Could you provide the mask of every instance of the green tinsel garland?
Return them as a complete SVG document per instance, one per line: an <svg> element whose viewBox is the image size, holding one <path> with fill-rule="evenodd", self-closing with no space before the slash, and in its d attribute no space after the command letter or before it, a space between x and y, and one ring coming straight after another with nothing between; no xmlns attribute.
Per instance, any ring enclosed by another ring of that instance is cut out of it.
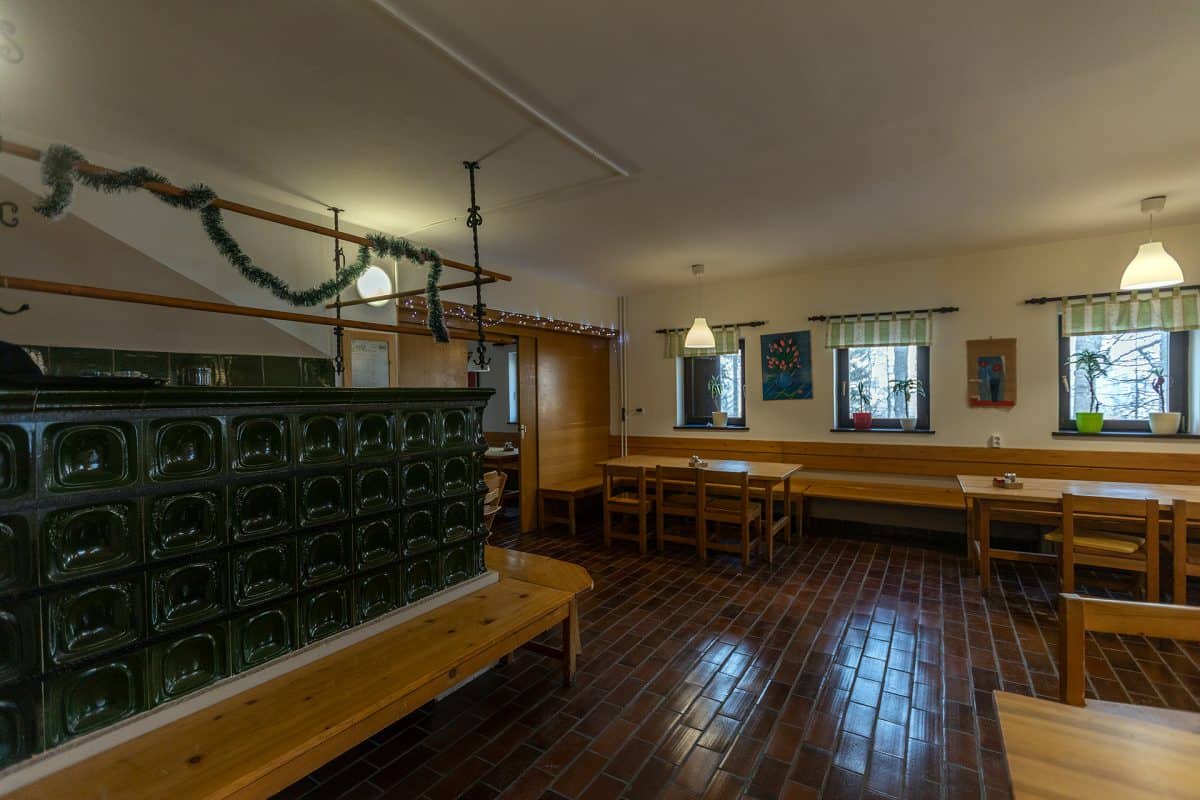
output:
<svg viewBox="0 0 1200 800"><path fill-rule="evenodd" d="M402 238L373 233L367 236L371 246L361 246L356 261L332 278L306 290L294 290L282 279L252 261L225 227L221 209L211 203L217 197L213 190L202 184L195 184L184 190L181 196L153 193L162 201L174 207L200 212L203 228L216 249L244 278L294 306L313 306L329 300L350 286L369 266L370 255L408 260L428 267L426 294L428 309L428 326L437 342L450 342L438 287L443 267L440 255L434 249L419 247ZM33 207L36 212L51 219L60 219L72 202L75 183L79 182L94 190L112 193L142 188L148 183L171 183L165 177L144 166L96 174L78 171L74 164L87 161L77 150L65 145L51 145L42 158L42 179L51 191Z"/></svg>

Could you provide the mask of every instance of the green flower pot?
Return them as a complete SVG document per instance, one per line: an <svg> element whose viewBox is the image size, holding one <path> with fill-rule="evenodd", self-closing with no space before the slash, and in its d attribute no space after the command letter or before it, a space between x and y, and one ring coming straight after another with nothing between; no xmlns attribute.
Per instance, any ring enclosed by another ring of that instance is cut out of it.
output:
<svg viewBox="0 0 1200 800"><path fill-rule="evenodd" d="M1075 416L1078 433L1100 433L1103 425L1104 417L1103 412L1077 412Z"/></svg>

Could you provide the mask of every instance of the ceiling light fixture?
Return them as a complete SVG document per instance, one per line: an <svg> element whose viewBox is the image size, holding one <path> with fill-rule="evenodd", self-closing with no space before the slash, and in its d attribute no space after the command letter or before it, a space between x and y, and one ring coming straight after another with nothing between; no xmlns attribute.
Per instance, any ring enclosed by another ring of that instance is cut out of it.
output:
<svg viewBox="0 0 1200 800"><path fill-rule="evenodd" d="M716 344L714 335L704 316L699 315L694 318L693 324L685 336L684 347L690 349L698 349L715 348ZM697 310L701 315L703 312L702 278L704 271L704 264L693 264L691 269L697 280L698 292L698 305Z"/></svg>
<svg viewBox="0 0 1200 800"><path fill-rule="evenodd" d="M372 265L357 278L355 285L360 298L364 299L381 295L390 294L392 290L392 281L387 272L378 266ZM369 300L366 304L377 308L388 304L389 299Z"/></svg>
<svg viewBox="0 0 1200 800"><path fill-rule="evenodd" d="M1161 242L1153 239L1153 214L1164 210L1166 199L1165 195L1144 198L1141 202L1141 211L1149 216L1149 240L1140 246L1137 253L1125 269L1120 284L1121 290L1137 290L1158 288L1179 285L1185 280L1179 263L1164 248Z"/></svg>

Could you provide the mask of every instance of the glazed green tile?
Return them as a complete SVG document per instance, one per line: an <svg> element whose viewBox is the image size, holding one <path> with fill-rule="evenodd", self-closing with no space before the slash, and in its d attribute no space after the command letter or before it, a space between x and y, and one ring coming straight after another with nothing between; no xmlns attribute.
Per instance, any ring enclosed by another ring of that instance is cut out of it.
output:
<svg viewBox="0 0 1200 800"><path fill-rule="evenodd" d="M434 593L442 587L441 570L441 554L435 550L425 553L406 557L403 566L403 585L405 601L411 603L418 601Z"/></svg>
<svg viewBox="0 0 1200 800"><path fill-rule="evenodd" d="M231 387L258 387L264 385L263 362L263 356L233 355L223 357L227 384Z"/></svg>
<svg viewBox="0 0 1200 800"><path fill-rule="evenodd" d="M304 386L315 387L336 387L336 376L334 364L330 359L316 358L302 358L302 382Z"/></svg>
<svg viewBox="0 0 1200 800"><path fill-rule="evenodd" d="M351 599L353 592L352 582L344 581L315 589L302 595L299 603L302 641L306 644L322 639L346 629L352 625L353 611Z"/></svg>
<svg viewBox="0 0 1200 800"><path fill-rule="evenodd" d="M114 369L114 352L108 349L49 347L50 374L60 376L78 376L87 373L96 373L111 374Z"/></svg>
<svg viewBox="0 0 1200 800"><path fill-rule="evenodd" d="M302 588L307 588L350 576L353 570L351 531L345 526L335 526L319 530L300 534L300 580Z"/></svg>
<svg viewBox="0 0 1200 800"><path fill-rule="evenodd" d="M284 602L255 609L234 619L231 624L232 661L234 672L241 672L287 654L298 647L298 607L295 598Z"/></svg>
<svg viewBox="0 0 1200 800"><path fill-rule="evenodd" d="M9 594L29 589L36 585L33 570L34 559L30 533L31 527L29 518L23 515L14 514L0 516L0 595Z"/></svg>
<svg viewBox="0 0 1200 800"><path fill-rule="evenodd" d="M118 372L125 371L136 371L152 378L170 379L170 355L165 352L117 350L114 354L114 370Z"/></svg>
<svg viewBox="0 0 1200 800"><path fill-rule="evenodd" d="M32 454L30 446L31 437L29 428L17 425L0 425L0 498L17 499L28 491L30 484L29 478L32 470Z"/></svg>
<svg viewBox="0 0 1200 800"><path fill-rule="evenodd" d="M0 685L10 684L38 670L40 650L36 633L40 611L40 601L34 597L24 600L14 600L0 601Z"/></svg>
<svg viewBox="0 0 1200 800"><path fill-rule="evenodd" d="M0 689L0 769L30 757L43 749L38 731L40 727L41 701L40 686L17 684Z"/></svg>
<svg viewBox="0 0 1200 800"><path fill-rule="evenodd" d="M184 384L182 374L185 369L200 367L208 367L212 373L212 386L227 386L224 368L224 357L210 354L172 353L170 357L170 383L180 385Z"/></svg>
<svg viewBox="0 0 1200 800"><path fill-rule="evenodd" d="M399 607L401 603L400 592L400 583L398 573L392 569L384 570L358 577L355 583L355 599L356 623L366 622Z"/></svg>
<svg viewBox="0 0 1200 800"><path fill-rule="evenodd" d="M42 599L46 666L66 664L120 648L138 641L145 636L144 575L104 584L65 588Z"/></svg>
<svg viewBox="0 0 1200 800"><path fill-rule="evenodd" d="M45 584L64 584L141 563L143 559L142 528L140 518L140 503L134 500L58 509L48 513L42 519L40 531L42 577Z"/></svg>
<svg viewBox="0 0 1200 800"><path fill-rule="evenodd" d="M151 648L149 656L150 674L149 699L151 707L178 698L205 687L230 674L229 636L227 623L211 623L173 640L159 643Z"/></svg>
<svg viewBox="0 0 1200 800"><path fill-rule="evenodd" d="M274 387L296 387L304 385L302 374L301 359L295 357L263 356L263 363L264 385Z"/></svg>
<svg viewBox="0 0 1200 800"><path fill-rule="evenodd" d="M47 682L45 694L45 734L47 747L53 747L75 737L95 731L137 714L148 707L145 650L132 655L91 665L85 668L54 677Z"/></svg>
<svg viewBox="0 0 1200 800"><path fill-rule="evenodd" d="M226 610L228 569L226 556L223 554L186 563L160 568L152 572L149 579L150 595L150 628L155 633L170 631L218 617Z"/></svg>

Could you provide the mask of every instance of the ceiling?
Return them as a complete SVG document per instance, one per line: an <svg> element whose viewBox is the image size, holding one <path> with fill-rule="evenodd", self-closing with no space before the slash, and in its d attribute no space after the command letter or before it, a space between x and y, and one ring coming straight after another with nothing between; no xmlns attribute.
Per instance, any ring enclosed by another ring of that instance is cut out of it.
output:
<svg viewBox="0 0 1200 800"><path fill-rule="evenodd" d="M1138 228L1140 197L1161 192L1171 196L1162 224L1200 220L1200 2L1165 0L1142 5L1121 0L1011 0L1005 3L870 0L854 3L676 0L564 3L559 0L391 0L162 3L155 0L0 0L0 16L13 22L26 59L16 66L0 60L0 133L75 144L151 164L191 165L197 174L172 174L180 182L203 179L231 198L261 197L310 212L336 203L358 224L415 238L463 261L470 258L463 159L485 157L479 179L484 265L550 274L613 291L632 292L689 280L688 264L705 261L712 279L927 255ZM414 33L389 8L415 21L548 118L631 173L622 178Z"/></svg>

